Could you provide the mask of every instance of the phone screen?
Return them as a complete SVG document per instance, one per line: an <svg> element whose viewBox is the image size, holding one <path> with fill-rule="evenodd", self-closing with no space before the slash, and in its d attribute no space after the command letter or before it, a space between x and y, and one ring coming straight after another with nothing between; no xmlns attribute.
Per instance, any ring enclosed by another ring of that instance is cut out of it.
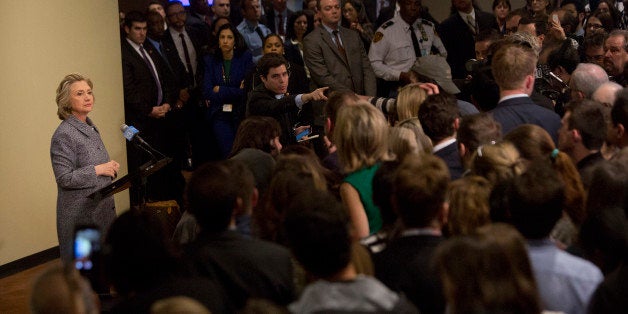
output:
<svg viewBox="0 0 628 314"><path fill-rule="evenodd" d="M307 129L296 135L296 140L299 141L303 139L303 137L304 137L310 134L311 133L311 129L307 128L309 129Z"/></svg>
<svg viewBox="0 0 628 314"><path fill-rule="evenodd" d="M95 254L100 251L101 232L97 227L93 227L80 227L76 228L73 246L74 250L74 264L76 269L83 271L88 271L93 269L94 267Z"/></svg>

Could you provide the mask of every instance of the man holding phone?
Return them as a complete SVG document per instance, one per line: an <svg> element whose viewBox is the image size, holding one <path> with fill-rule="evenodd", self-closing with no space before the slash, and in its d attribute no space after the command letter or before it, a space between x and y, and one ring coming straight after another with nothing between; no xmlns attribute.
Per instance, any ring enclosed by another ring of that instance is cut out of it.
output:
<svg viewBox="0 0 628 314"><path fill-rule="evenodd" d="M259 85L251 92L247 105L247 117L252 115L269 116L275 118L281 126L282 132L280 139L283 144L288 145L293 144L297 142L297 136L303 132L309 130L310 126L301 124L299 120L299 116L304 104L314 101L323 100L324 102L327 98L324 93L329 87L322 87L315 90L310 93L294 95L287 94L289 78L289 64L285 58L280 55L274 53L264 54L258 63L257 68L258 73L263 83Z"/></svg>

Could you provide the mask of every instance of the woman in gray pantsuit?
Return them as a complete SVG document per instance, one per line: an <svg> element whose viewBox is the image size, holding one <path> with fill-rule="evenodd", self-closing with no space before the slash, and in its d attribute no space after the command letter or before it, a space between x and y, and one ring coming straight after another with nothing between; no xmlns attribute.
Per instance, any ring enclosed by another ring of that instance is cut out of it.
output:
<svg viewBox="0 0 628 314"><path fill-rule="evenodd" d="M57 113L62 122L56 130L52 137L50 150L52 165L58 188L57 211L57 231L62 260L68 262L72 260L72 240L74 227L79 224L96 224L104 233L116 217L113 197L104 198L99 202L86 197L91 193L107 185L116 177L119 166L117 162L110 159L97 129L87 115L93 110L94 98L92 91L93 84L90 79L78 74L71 74L64 77L57 89L56 100L58 108Z"/></svg>

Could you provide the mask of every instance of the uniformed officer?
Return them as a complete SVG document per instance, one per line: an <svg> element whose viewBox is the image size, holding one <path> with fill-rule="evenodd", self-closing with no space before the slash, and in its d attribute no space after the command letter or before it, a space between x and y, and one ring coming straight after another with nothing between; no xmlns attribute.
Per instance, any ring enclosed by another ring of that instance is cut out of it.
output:
<svg viewBox="0 0 628 314"><path fill-rule="evenodd" d="M446 57L447 52L441 40L436 33L432 22L419 18L421 10L421 0L399 0L400 10L398 15L389 20L380 27L375 34L369 52L369 59L377 77L386 81L397 82L402 85L412 82L412 76L410 69L418 57L436 54Z"/></svg>

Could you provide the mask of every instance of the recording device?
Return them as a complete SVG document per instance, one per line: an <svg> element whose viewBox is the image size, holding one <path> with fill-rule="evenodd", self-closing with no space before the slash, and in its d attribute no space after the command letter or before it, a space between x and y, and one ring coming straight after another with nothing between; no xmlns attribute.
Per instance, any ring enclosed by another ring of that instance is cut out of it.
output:
<svg viewBox="0 0 628 314"><path fill-rule="evenodd" d="M132 126L127 126L126 124L122 124L120 128L122 132L124 137L130 142L142 149L152 156L153 158L157 159L157 156L164 157L164 155L155 149L147 143L144 139L139 136L139 130Z"/></svg>
<svg viewBox="0 0 628 314"><path fill-rule="evenodd" d="M98 258L100 257L101 245L101 233L99 228L93 225L80 225L75 228L73 244L74 267L82 273L88 273L98 268Z"/></svg>
<svg viewBox="0 0 628 314"><path fill-rule="evenodd" d="M552 17L553 21L557 24L560 25L560 22L557 14L553 14Z"/></svg>

